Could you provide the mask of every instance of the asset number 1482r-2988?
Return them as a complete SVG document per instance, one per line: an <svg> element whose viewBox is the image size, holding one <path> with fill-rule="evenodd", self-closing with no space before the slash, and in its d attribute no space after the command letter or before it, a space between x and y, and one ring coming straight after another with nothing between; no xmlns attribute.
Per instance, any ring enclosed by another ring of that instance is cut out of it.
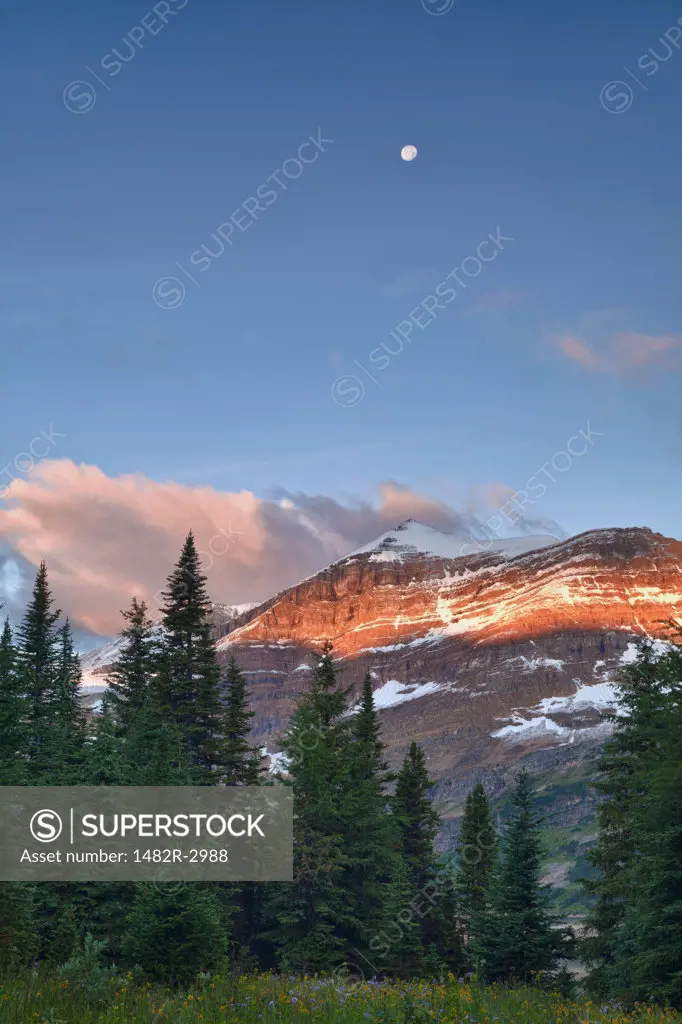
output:
<svg viewBox="0 0 682 1024"><path fill-rule="evenodd" d="M191 863L226 863L228 859L228 851L224 849L192 849L186 852L179 849L158 849L141 851L136 849L133 854L135 863L180 863L184 861Z"/></svg>

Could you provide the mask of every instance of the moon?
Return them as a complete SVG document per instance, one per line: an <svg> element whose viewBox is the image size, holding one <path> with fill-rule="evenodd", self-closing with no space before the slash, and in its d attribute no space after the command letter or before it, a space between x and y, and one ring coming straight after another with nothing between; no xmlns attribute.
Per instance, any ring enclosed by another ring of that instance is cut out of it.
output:
<svg viewBox="0 0 682 1024"><path fill-rule="evenodd" d="M413 145L407 145L402 148L401 153L401 158L405 161L410 162L416 158L418 153L417 148Z"/></svg>

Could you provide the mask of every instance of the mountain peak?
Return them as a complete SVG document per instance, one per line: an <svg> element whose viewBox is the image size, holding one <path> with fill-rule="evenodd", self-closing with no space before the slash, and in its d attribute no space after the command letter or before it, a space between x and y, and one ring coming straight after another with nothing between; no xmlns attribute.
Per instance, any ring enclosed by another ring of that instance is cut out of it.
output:
<svg viewBox="0 0 682 1024"><path fill-rule="evenodd" d="M478 552L494 552L506 558L511 558L559 543L554 536L541 535L514 537L492 541L479 541L474 539L468 530L447 533L412 519L408 518L389 531L351 553L346 559L352 559L360 555L369 554L371 561L401 561L406 558L417 556L429 556L452 559Z"/></svg>

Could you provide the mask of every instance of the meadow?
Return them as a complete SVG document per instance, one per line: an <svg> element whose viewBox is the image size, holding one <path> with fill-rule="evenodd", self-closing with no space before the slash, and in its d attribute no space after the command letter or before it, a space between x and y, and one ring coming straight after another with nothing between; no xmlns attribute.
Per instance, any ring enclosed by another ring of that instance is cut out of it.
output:
<svg viewBox="0 0 682 1024"><path fill-rule="evenodd" d="M146 985L137 985L131 976L111 982L111 991L102 991L101 981L77 983L36 973L0 985L0 1021L4 1024L173 1024L203 1021L207 1024L301 1024L372 1024L425 1024L436 1021L446 1024L584 1024L595 1022L622 1024L682 1022L682 1014L643 1004L627 1010L615 1002L602 1004L586 1001L572 1001L540 990L481 987L474 981L450 977L440 982L399 982L355 981L343 976L323 979L263 974L206 977L198 987L173 993Z"/></svg>

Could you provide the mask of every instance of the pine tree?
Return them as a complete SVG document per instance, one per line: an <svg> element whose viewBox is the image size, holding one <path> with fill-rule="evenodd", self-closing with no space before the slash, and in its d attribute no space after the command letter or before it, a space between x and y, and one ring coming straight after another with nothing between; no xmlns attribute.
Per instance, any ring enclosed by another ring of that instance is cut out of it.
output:
<svg viewBox="0 0 682 1024"><path fill-rule="evenodd" d="M416 742L412 742L397 780L392 806L399 832L402 854L405 859L409 880L419 892L433 879L436 871L436 855L434 851L434 843L440 827L440 819L428 796L428 791L434 784L429 778L423 750Z"/></svg>
<svg viewBox="0 0 682 1024"><path fill-rule="evenodd" d="M258 784L261 757L258 749L250 745L248 739L255 713L249 709L246 680L232 656L229 663L225 679L226 688L220 733L222 738L220 754L222 781L227 785L235 786L254 785Z"/></svg>
<svg viewBox="0 0 682 1024"><path fill-rule="evenodd" d="M35 918L34 897L34 888L23 883L9 882L1 882L0 887L0 974L17 972L26 968L36 955L38 946Z"/></svg>
<svg viewBox="0 0 682 1024"><path fill-rule="evenodd" d="M410 878L406 861L400 857L394 860L392 880L388 883L384 897L382 927L369 943L370 955L368 959L376 965L381 972L407 979L421 975L424 967L424 953L420 917L412 909L419 904L420 893Z"/></svg>
<svg viewBox="0 0 682 1024"><path fill-rule="evenodd" d="M54 698L58 642L56 625L60 612L53 609L53 600L48 585L46 564L42 561L36 577L31 599L27 607L18 635L17 647L18 651L17 662L21 691L26 694L27 704L26 722L27 726L26 751L28 755L28 768L30 782L35 785L52 784L52 746L49 742Z"/></svg>
<svg viewBox="0 0 682 1024"><path fill-rule="evenodd" d="M125 735L141 709L148 694L158 666L159 652L154 623L147 617L147 607L144 601L139 602L134 596L130 608L122 613L125 623L120 635L122 642L118 661L112 670L108 681L111 706L120 726L121 732Z"/></svg>
<svg viewBox="0 0 682 1024"><path fill-rule="evenodd" d="M539 820L534 810L531 779L524 769L519 775L513 797L514 812L503 833L499 863L491 884L488 905L474 920L473 952L482 976L488 982L508 982L525 984L543 975L552 980L559 968L559 961L568 954L568 936L566 931L556 927L556 920L549 911L549 890L540 883L543 854Z"/></svg>
<svg viewBox="0 0 682 1024"><path fill-rule="evenodd" d="M170 722L178 729L195 784L210 784L219 778L221 705L219 684L220 672L217 663L210 619L211 606L205 590L206 577L201 574L199 558L191 531L187 537L177 564L168 579L163 612L163 649L160 663L159 690L162 706Z"/></svg>
<svg viewBox="0 0 682 1024"><path fill-rule="evenodd" d="M291 719L283 747L289 761L288 771L294 786L294 882L275 888L271 908L276 921L272 934L279 964L285 970L308 972L327 972L349 959L348 934L358 929L357 907L350 904L342 883L349 864L345 846L349 788L352 784L350 772L350 733L348 720L341 719L347 708L347 692L339 687L331 653L331 645L326 644L314 672L311 689L301 700Z"/></svg>
<svg viewBox="0 0 682 1024"><path fill-rule="evenodd" d="M424 938L428 943L424 969L429 977L440 976L435 967L440 964L441 968L458 975L462 974L470 964L470 959L466 953L458 892L455 879L449 862L441 862L438 875L438 888L433 895L433 905L428 918L422 928Z"/></svg>
<svg viewBox="0 0 682 1024"><path fill-rule="evenodd" d="M347 935L354 948L365 951L385 919L386 887L395 872L395 862L398 856L398 838L394 820L388 812L387 785L396 777L389 772L385 756L385 748L380 736L380 722L374 703L371 676L367 674L363 683L361 699L356 713L352 719L349 751L351 784L347 791L348 804L345 813L345 833L347 837L344 847L348 862L343 881L351 905L358 907L359 928Z"/></svg>
<svg viewBox="0 0 682 1024"><path fill-rule="evenodd" d="M74 650L68 621L61 629L56 628L60 612L53 609L53 601L48 584L47 570L44 561L40 567L18 636L17 666L22 692L26 694L26 782L32 785L78 784L82 781L84 745L84 718L79 698L80 666ZM80 939L84 887L66 883L44 883L35 889L33 895L40 956L49 963L58 964L68 957Z"/></svg>
<svg viewBox="0 0 682 1024"><path fill-rule="evenodd" d="M40 958L46 962L50 967L59 966L69 959L78 946L83 934L83 904L87 902L87 883L81 884L65 882L45 882L35 887L36 924L38 933Z"/></svg>
<svg viewBox="0 0 682 1024"><path fill-rule="evenodd" d="M17 669L17 652L14 646L9 620L6 618L0 641L0 785L6 786L23 784L25 780L26 766L23 749L25 736L26 701L22 692L21 678Z"/></svg>
<svg viewBox="0 0 682 1024"><path fill-rule="evenodd" d="M125 744L125 753L130 773L135 785L144 786L170 786L193 785L196 781L196 774L190 763L183 736L177 722L167 720L165 712L152 693L142 706L128 731Z"/></svg>
<svg viewBox="0 0 682 1024"><path fill-rule="evenodd" d="M52 780L51 784L62 785L77 785L82 783L85 752L85 716L81 701L81 675L80 660L74 649L69 619L57 632L58 649L54 675L54 688L50 706L52 722L48 734Z"/></svg>
<svg viewBox="0 0 682 1024"><path fill-rule="evenodd" d="M420 950L428 955L431 950L430 964L435 964L434 955L444 962L447 958L454 968L462 963L462 942L450 870L443 865L435 847L435 841L440 830L441 820L428 795L433 783L428 774L424 752L417 742L412 742L398 776L394 795L391 802L399 839L398 848L405 865L409 884L418 895L420 910Z"/></svg>
<svg viewBox="0 0 682 1024"><path fill-rule="evenodd" d="M630 891L630 874L637 849L633 828L635 806L643 798L642 779L649 758L656 747L656 724L667 705L659 664L651 641L646 637L637 642L638 658L622 671L618 708L609 716L616 727L598 763L598 775L595 787L603 798L598 807L599 839L589 858L600 874L596 879L585 882L587 893L597 900L586 921L588 938L583 944L583 953L592 968L589 977L590 988L597 994L605 996L613 991L612 970L621 941L623 921Z"/></svg>
<svg viewBox="0 0 682 1024"><path fill-rule="evenodd" d="M229 786L250 786L259 784L261 755L258 749L249 744L249 735L254 714L249 707L246 680L232 656L225 677L225 690L221 724L220 769L223 783ZM232 952L241 965L248 964L257 965L261 946L260 935L265 927L265 900L262 884L251 882L237 883L220 883L217 887L219 899L226 909L231 925Z"/></svg>
<svg viewBox="0 0 682 1024"><path fill-rule="evenodd" d="M114 715L111 696L108 691L103 695L100 713L95 716L93 734L86 748L85 771L86 784L93 786L122 786L132 784L135 776L135 770L129 760L125 743L120 734L117 721Z"/></svg>
<svg viewBox="0 0 682 1024"><path fill-rule="evenodd" d="M478 782L467 796L456 848L458 863L456 877L461 917L468 936L472 936L472 923L485 907L492 871L495 863L497 840L489 803L483 786Z"/></svg>
<svg viewBox="0 0 682 1024"><path fill-rule="evenodd" d="M213 886L205 883L167 884L146 883L138 886L135 902L127 919L126 935L123 944L123 952L130 966L140 965L150 980L169 985L190 985L199 972L213 972L220 968L227 951L224 914Z"/></svg>
<svg viewBox="0 0 682 1024"><path fill-rule="evenodd" d="M24 785L26 767L22 751L25 734L25 703L17 670L17 653L13 643L9 620L6 619L0 642L0 786ZM0 972L22 970L37 953L37 934L35 924L34 895L33 888L22 883L4 882L0 884Z"/></svg>
<svg viewBox="0 0 682 1024"><path fill-rule="evenodd" d="M588 981L596 992L632 1000L653 998L682 1007L682 931L682 873L679 869L682 847L682 629L673 624L671 638L676 645L659 657L649 639L640 640L637 660L623 672L619 714L614 716L615 730L601 760L598 788L605 797L599 808L600 835L592 860L601 872L597 880L587 883L588 891L597 896L597 904L588 922L589 937L584 947L593 967Z"/></svg>

